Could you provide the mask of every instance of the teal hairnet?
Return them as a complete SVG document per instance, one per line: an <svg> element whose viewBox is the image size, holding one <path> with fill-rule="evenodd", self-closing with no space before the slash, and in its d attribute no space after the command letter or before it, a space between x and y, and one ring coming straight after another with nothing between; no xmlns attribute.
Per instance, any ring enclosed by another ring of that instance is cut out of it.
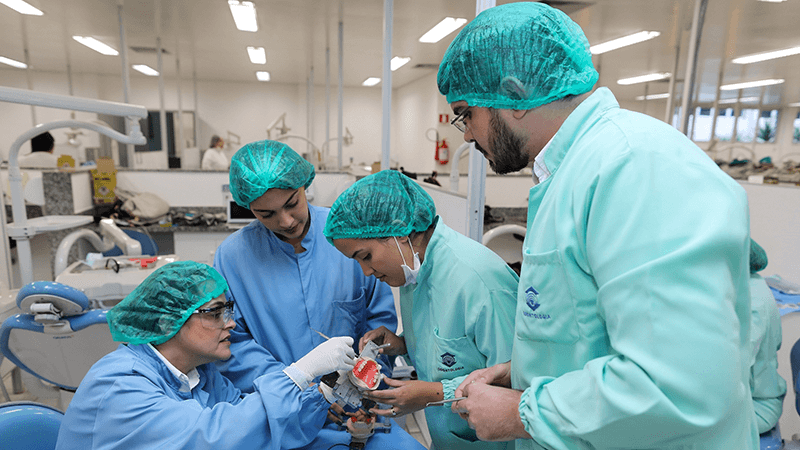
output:
<svg viewBox="0 0 800 450"><path fill-rule="evenodd" d="M449 102L464 101L470 106L525 110L534 108L571 95L579 95L590 91L600 77L593 66L588 42L581 28L564 13L543 3L519 2L492 7L482 12L459 33L449 46L440 65L437 79L439 90Z"/></svg>
<svg viewBox="0 0 800 450"><path fill-rule="evenodd" d="M750 273L755 273L764 270L768 264L768 260L767 255L764 249L757 243L751 239L750 242L750 254L749 261Z"/></svg>
<svg viewBox="0 0 800 450"><path fill-rule="evenodd" d="M414 232L424 231L432 224L436 216L436 210L432 199L428 193L414 181L399 172L392 170L385 170L359 180L342 193L333 204L327 219L324 234L329 242L342 238L378 238L394 236L407 236Z"/></svg>
<svg viewBox="0 0 800 450"><path fill-rule="evenodd" d="M178 261L166 265L156 270L120 302L106 314L112 336L115 341L136 344L150 343L157 345L165 342L174 336L197 308L225 292L228 288L227 283L215 269L207 265L191 261Z"/></svg>
<svg viewBox="0 0 800 450"><path fill-rule="evenodd" d="M242 207L249 208L251 202L262 196L266 191L273 188L282 189L297 189L301 187L308 188L314 179L315 173L314 166L299 155L287 145L277 141L263 140L244 145L232 158L229 175L230 191L235 202Z"/></svg>

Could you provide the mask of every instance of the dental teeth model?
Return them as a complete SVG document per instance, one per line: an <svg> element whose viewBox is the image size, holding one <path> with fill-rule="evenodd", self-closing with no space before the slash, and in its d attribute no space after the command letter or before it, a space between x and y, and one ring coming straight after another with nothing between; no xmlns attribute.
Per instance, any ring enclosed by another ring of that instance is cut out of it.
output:
<svg viewBox="0 0 800 450"><path fill-rule="evenodd" d="M374 390L378 387L383 376L380 370L381 366L374 359L367 357L360 357L357 361L352 371L348 372L349 377L352 383L360 389L369 390Z"/></svg>

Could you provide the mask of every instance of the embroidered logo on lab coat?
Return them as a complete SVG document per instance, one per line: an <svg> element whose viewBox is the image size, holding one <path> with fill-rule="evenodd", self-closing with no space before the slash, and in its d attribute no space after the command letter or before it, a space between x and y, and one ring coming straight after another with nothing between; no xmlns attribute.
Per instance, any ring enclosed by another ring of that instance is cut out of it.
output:
<svg viewBox="0 0 800 450"><path fill-rule="evenodd" d="M441 372L453 372L463 370L465 366L452 367L457 364L456 357L452 353L446 352L440 355L442 365L446 366L447 369L440 367L436 368Z"/></svg>
<svg viewBox="0 0 800 450"><path fill-rule="evenodd" d="M441 355L442 364L443 364L448 367L451 367L456 364L456 362L455 355L451 354L447 352Z"/></svg>
<svg viewBox="0 0 800 450"><path fill-rule="evenodd" d="M526 297L526 304L531 311L523 311L523 314L528 317L539 319L549 320L551 315L540 313L535 313L536 311L541 305L538 300L538 292L531 286L525 291Z"/></svg>

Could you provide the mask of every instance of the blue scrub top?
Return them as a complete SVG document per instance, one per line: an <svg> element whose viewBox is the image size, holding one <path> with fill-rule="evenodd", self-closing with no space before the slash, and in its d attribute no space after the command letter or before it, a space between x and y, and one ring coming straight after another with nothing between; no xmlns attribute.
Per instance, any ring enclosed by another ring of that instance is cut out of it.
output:
<svg viewBox="0 0 800 450"><path fill-rule="evenodd" d="M301 392L288 377L280 372L266 375L256 380L253 394L244 395L222 376L213 364L197 366L200 382L189 392L148 345L122 345L98 361L85 376L69 405L60 427L56 450L99 450L145 448L194 449L236 449L247 448L274 449L299 447L312 441L322 427L328 404L315 386Z"/></svg>
<svg viewBox="0 0 800 450"><path fill-rule="evenodd" d="M304 356L324 340L314 329L328 336L352 336L355 343L367 331L383 326L393 331L397 329L397 317L390 287L372 277L365 277L357 262L345 257L324 238L323 231L330 208L309 205L310 228L301 244L306 251L296 255L292 245L282 241L257 220L229 236L219 247L215 255L214 266L228 282L227 298L236 302L236 328L231 331L231 358L216 365L242 391L250 391L253 380L261 374L279 371ZM398 449L424 448L416 440L394 423L390 433L375 433L367 442L367 449ZM349 433L331 422L308 447L326 449L335 444L351 442ZM388 367L388 361L384 357L382 364Z"/></svg>

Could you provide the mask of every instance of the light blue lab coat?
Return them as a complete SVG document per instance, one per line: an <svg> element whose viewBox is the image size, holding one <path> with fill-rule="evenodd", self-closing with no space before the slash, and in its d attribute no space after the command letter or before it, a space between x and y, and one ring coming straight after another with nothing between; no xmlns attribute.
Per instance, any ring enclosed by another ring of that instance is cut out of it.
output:
<svg viewBox="0 0 800 450"><path fill-rule="evenodd" d="M400 303L406 347L420 380L443 383L445 399L453 398L455 389L472 371L508 361L511 357L516 293L518 277L500 257L481 244L451 229L438 218L438 222L428 244L416 283L400 289ZM435 449L513 449L513 443L501 442L480 442L466 421L451 411L450 405L425 408L425 416Z"/></svg>
<svg viewBox="0 0 800 450"><path fill-rule="evenodd" d="M545 154L545 165L553 175L530 190L527 228L519 287L512 363L512 387L524 390L518 409L531 440L519 440L516 448L581 449L589 448L686 449L758 449L758 436L750 391L749 213L745 191L685 136L657 119L621 109L609 89L599 88L573 111L554 136Z"/></svg>
<svg viewBox="0 0 800 450"><path fill-rule="evenodd" d="M308 353L324 340L314 329L328 336L352 336L355 342L367 331L383 326L396 331L397 320L391 288L373 277L365 277L357 262L347 258L328 242L322 232L330 209L309 205L310 223L308 233L301 243L306 252L295 254L292 245L280 240L257 220L229 236L216 250L214 266L228 282L227 298L236 302L236 328L231 331L231 359L218 365L221 372L243 391L248 391L253 379L264 373L279 371ZM377 432L368 442L367 448L419 448L419 443L395 423L390 433ZM350 443L350 434L330 423L308 447L326 449L336 443Z"/></svg>
<svg viewBox="0 0 800 450"><path fill-rule="evenodd" d="M781 346L782 334L780 315L775 300L769 287L760 275L753 273L750 277L750 285L752 316L751 341L753 348L751 363L751 387L757 424L759 433L765 433L771 429L777 424L783 409L783 402L786 392L786 383L778 373L778 361L777 352Z"/></svg>
<svg viewBox="0 0 800 450"><path fill-rule="evenodd" d="M157 449L237 449L248 448L269 449L292 448L304 445L311 441L322 427L328 404L315 386L301 392L288 377L280 372L266 375L257 379L254 386L255 392L245 396L220 374L212 363L197 367L201 381L193 390L181 391L181 383L148 345L121 345L118 349L98 361L85 376L72 400L61 423L56 450Z"/></svg>

